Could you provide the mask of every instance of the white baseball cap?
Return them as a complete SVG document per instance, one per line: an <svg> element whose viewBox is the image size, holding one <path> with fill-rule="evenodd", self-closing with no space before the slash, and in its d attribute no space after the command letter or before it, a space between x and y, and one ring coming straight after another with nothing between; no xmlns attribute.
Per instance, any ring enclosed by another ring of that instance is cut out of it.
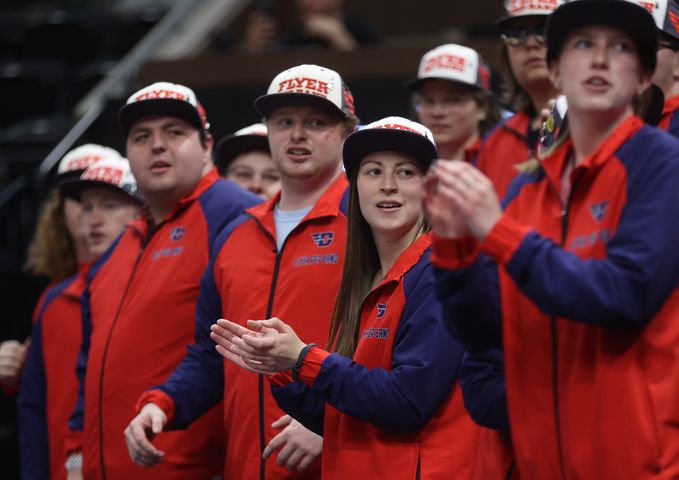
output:
<svg viewBox="0 0 679 480"><path fill-rule="evenodd" d="M205 111L198 101L194 92L186 86L165 82L158 82L141 89L130 96L124 106L119 110L118 117L125 136L127 136L133 124L143 117L159 115L181 118L199 130L209 130L209 125Z"/></svg>
<svg viewBox="0 0 679 480"><path fill-rule="evenodd" d="M268 131L266 125L261 123L257 123L241 129L232 134L226 136L219 141L216 148L216 163L223 169L240 154L252 151L257 151L270 152L268 140Z"/></svg>
<svg viewBox="0 0 679 480"><path fill-rule="evenodd" d="M343 159L344 167L348 174L353 169L358 166L365 156L380 151L394 151L404 153L413 156L422 166L425 172L428 168L432 161L439 156L433 135L429 129L421 124L398 116L390 116L369 124L358 131L354 132L347 137L343 146Z"/></svg>
<svg viewBox="0 0 679 480"><path fill-rule="evenodd" d="M104 159L113 158L117 159L122 157L116 150L103 146L95 144L85 144L68 152L59 163L57 170L57 184L60 184L70 179L78 178L87 167L100 160Z"/></svg>
<svg viewBox="0 0 679 480"><path fill-rule="evenodd" d="M559 6L564 3L564 0L504 0L505 16L500 19L497 23L498 28L503 29L509 27L515 20L527 17L543 16L545 18L549 15Z"/></svg>
<svg viewBox="0 0 679 480"><path fill-rule="evenodd" d="M663 32L679 42L679 6L676 1L666 0L629 0L645 8L652 16L659 31Z"/></svg>
<svg viewBox="0 0 679 480"><path fill-rule="evenodd" d="M259 113L266 117L278 108L289 106L311 106L335 112L344 117L355 117L355 112L353 95L338 73L331 69L315 65L303 64L284 71L276 76L271 83L265 95L261 96L255 100L255 107Z"/></svg>
<svg viewBox="0 0 679 480"><path fill-rule="evenodd" d="M419 65L417 77L407 82L407 86L418 90L424 81L430 79L442 79L471 86L483 90L488 90L490 86L490 69L484 60L474 49L453 43L439 46L427 52L422 58Z"/></svg>
<svg viewBox="0 0 679 480"><path fill-rule="evenodd" d="M128 160L120 156L117 158L111 157L99 160L91 165L81 174L80 178L71 180L63 183L61 187L63 194L74 199L79 200L83 191L92 188L104 188L113 189L128 194L134 200L141 204L141 199L138 193L136 181L131 171Z"/></svg>

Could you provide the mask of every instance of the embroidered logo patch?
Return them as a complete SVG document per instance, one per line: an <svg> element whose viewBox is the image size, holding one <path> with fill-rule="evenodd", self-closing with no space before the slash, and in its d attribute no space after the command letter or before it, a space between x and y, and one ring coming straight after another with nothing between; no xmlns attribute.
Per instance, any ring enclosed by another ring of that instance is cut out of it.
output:
<svg viewBox="0 0 679 480"><path fill-rule="evenodd" d="M319 232L317 233L311 233L313 240L318 247L326 247L330 246L333 242L334 238L334 232Z"/></svg>
<svg viewBox="0 0 679 480"><path fill-rule="evenodd" d="M589 206L590 212L596 221L599 222L604 218L607 213L609 204L608 199L598 203L593 204Z"/></svg>
<svg viewBox="0 0 679 480"><path fill-rule="evenodd" d="M170 232L170 239L175 242L180 240L185 237L186 229L184 226L180 226L173 228Z"/></svg>
<svg viewBox="0 0 679 480"><path fill-rule="evenodd" d="M362 331L361 339L370 339L385 340L389 339L390 335L390 328L369 328Z"/></svg>
<svg viewBox="0 0 679 480"><path fill-rule="evenodd" d="M386 313L387 305L386 303L380 303L378 304L377 305L377 318L381 318L384 317L385 313Z"/></svg>

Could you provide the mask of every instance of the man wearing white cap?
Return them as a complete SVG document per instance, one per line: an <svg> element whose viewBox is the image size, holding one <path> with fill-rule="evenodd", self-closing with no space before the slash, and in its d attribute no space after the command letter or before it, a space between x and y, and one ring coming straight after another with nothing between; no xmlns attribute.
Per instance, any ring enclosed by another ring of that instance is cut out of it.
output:
<svg viewBox="0 0 679 480"><path fill-rule="evenodd" d="M280 175L271 157L267 127L260 122L241 129L223 138L218 142L215 155L218 168L223 176L245 189L265 199L271 198L280 188Z"/></svg>
<svg viewBox="0 0 679 480"><path fill-rule="evenodd" d="M22 477L27 480L49 478L61 480L66 478L64 446L68 432L67 424L77 392L77 380L75 374L76 357L81 343L81 330L80 299L91 263L80 260L77 273L50 285L36 310L31 342L22 375L18 406L19 433ZM92 259L99 258L120 234L125 225L137 216L140 200L134 196L136 185L127 161L112 149L91 144L79 147L63 158L58 170L59 190L64 199L83 206L81 218L84 230L85 248ZM80 177L77 176L88 163L91 163Z"/></svg>
<svg viewBox="0 0 679 480"><path fill-rule="evenodd" d="M414 91L413 104L420 121L434 133L441 159L458 159L475 162L481 143L480 137L499 120L500 115L489 90L490 76L490 69L483 59L475 50L461 45L445 44L427 52L420 61L417 77L406 83Z"/></svg>
<svg viewBox="0 0 679 480"><path fill-rule="evenodd" d="M193 320L200 278L207 264L213 240L222 227L259 201L257 197L220 178L211 160L213 142L204 110L190 88L169 83L155 83L133 94L119 112L119 120L126 138L127 155L148 213L129 225L117 241L92 268L83 298L83 344L78 361L78 373L83 388L70 425L76 431L82 430L82 436L75 435L67 447L71 453L82 447L84 477L90 479L207 479L221 472L224 452L223 434L213 426L221 418L221 405L217 405L190 429L161 436L157 441L168 453L162 465L152 471L145 471L130 461L122 433L134 412L136 399L145 389L165 380L181 359L187 345L193 342L194 326ZM101 171L102 178L117 175L112 171Z"/></svg>
<svg viewBox="0 0 679 480"><path fill-rule="evenodd" d="M148 430L186 428L214 403L224 398L224 422L227 438L227 456L224 468L224 479L279 479L318 478L318 462L307 468L320 452L322 439L282 413L271 394L270 387L263 376L243 371L232 364L225 365L209 337L211 325L222 316L244 325L248 319L277 316L284 319L312 341L323 344L328 340L330 318L340 279L345 247L347 222L346 211L341 205L346 199L347 181L341 167L341 147L344 139L357 125L351 93L337 72L314 65L301 65L285 71L274 78L266 94L256 100L255 105L267 124L272 157L281 174L281 192L265 203L249 210L219 236L202 286L197 312L196 344L189 347L189 353L167 382L144 394L138 403L144 407L127 429L126 436L131 456L137 463L150 466L158 462L164 453L149 442ZM269 457L280 448L276 462Z"/></svg>

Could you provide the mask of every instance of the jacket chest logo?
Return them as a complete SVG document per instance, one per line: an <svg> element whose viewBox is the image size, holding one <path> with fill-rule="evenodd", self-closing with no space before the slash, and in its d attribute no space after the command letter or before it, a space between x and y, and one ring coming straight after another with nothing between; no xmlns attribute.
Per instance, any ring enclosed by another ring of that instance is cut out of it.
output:
<svg viewBox="0 0 679 480"><path fill-rule="evenodd" d="M589 206L589 210L594 219L598 222L601 222L608 212L609 202L608 200L604 200L604 201L592 204Z"/></svg>
<svg viewBox="0 0 679 480"><path fill-rule="evenodd" d="M311 234L313 240L317 247L326 247L330 246L333 242L334 238L334 232L319 232Z"/></svg>
<svg viewBox="0 0 679 480"><path fill-rule="evenodd" d="M384 340L388 340L390 336L390 328L376 328L372 327L364 330L361 336L361 340L369 339Z"/></svg>
<svg viewBox="0 0 679 480"><path fill-rule="evenodd" d="M182 226L178 226L173 228L170 232L170 239L175 242L179 241L183 239L186 233L186 227Z"/></svg>
<svg viewBox="0 0 679 480"><path fill-rule="evenodd" d="M387 304L385 303L378 303L377 306L377 318L383 318L386 312L387 308Z"/></svg>

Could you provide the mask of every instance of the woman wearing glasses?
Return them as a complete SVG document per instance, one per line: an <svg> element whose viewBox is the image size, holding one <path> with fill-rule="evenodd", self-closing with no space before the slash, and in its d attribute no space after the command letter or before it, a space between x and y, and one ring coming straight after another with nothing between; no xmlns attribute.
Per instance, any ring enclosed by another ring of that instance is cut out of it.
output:
<svg viewBox="0 0 679 480"><path fill-rule="evenodd" d="M544 29L548 15L563 1L559 0L546 0L538 2L531 0L505 0L505 7L507 14L498 24L504 44L502 59L505 67L508 87L508 103L517 113L501 124L489 135L479 153L477 167L492 180L499 197L503 198L511 181L517 174L516 166L527 161L535 150L538 143L541 124L540 111L547 107L549 100L557 97L558 91L550 80L546 62L546 50L544 42Z"/></svg>
<svg viewBox="0 0 679 480"><path fill-rule="evenodd" d="M474 49L454 44L445 44L427 52L421 60L416 77L407 83L413 93L412 102L419 121L432 131L439 151L440 159L459 159L475 163L481 144L481 137L500 120L500 112L489 89L490 69L480 55Z"/></svg>
<svg viewBox="0 0 679 480"><path fill-rule="evenodd" d="M323 436L322 477L330 479L471 479L478 429L465 412L456 383L462 351L443 325L440 305L435 299L432 270L429 258L431 240L422 206L423 178L432 160L438 155L430 132L422 125L397 117L388 117L348 136L343 147L344 164L350 181L349 226L344 269L331 324L330 349L303 343L289 326L278 319L247 322L253 332L225 320L219 320L211 335L220 354L244 368L269 375L279 405L303 424Z"/></svg>
<svg viewBox="0 0 679 480"><path fill-rule="evenodd" d="M511 435L521 478L679 479L679 387L679 249L679 143L669 135L645 124L633 114L633 106L649 85L656 65L657 33L651 16L640 5L623 0L576 0L560 6L550 17L546 39L550 74L567 98L570 135L513 182L502 209L489 179L462 162L439 162L427 181L426 205L436 236L432 261L441 268L437 284L457 287L437 290L449 303L451 327L477 340L476 348L503 347ZM468 313L468 320L451 314L462 308Z"/></svg>

